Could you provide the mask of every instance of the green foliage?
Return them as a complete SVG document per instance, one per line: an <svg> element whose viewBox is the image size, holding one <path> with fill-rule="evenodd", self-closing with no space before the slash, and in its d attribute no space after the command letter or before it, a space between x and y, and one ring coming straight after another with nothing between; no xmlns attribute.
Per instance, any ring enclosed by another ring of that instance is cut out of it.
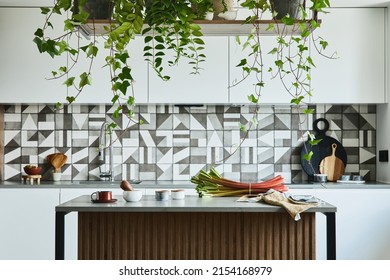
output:
<svg viewBox="0 0 390 280"><path fill-rule="evenodd" d="M69 104L74 102L85 87L91 85L93 73L91 71L94 60L100 52L96 40L102 40L102 45L110 51L105 58L106 67L110 69L111 77L112 103L118 106L113 115L118 118L122 113L132 118L134 114L132 109L135 103L133 89L135 79L130 62L132 41L136 35L143 35L145 45L143 51L144 58L151 66L162 80L169 80L170 76L166 74L167 68L176 65L183 60L192 67L191 74L199 74L206 57L204 53L205 44L201 27L193 21L202 17L213 5L211 0L155 0L147 1L148 5L142 0L109 0L113 6L112 21L105 28L107 36L99 38L92 35L89 44L81 43L80 25L87 23L91 16L86 4L89 0L54 0L54 7L41 7L41 12L45 19L44 24L36 29L33 40L39 52L54 58L64 55L68 57L69 64L52 71L52 79L63 79L63 83L76 93L65 98ZM253 25L252 32L244 39L236 38L237 42L249 53L236 64L243 71L243 80L252 75L256 77L253 93L248 94L249 101L254 104L261 103L261 91L265 86L264 75L269 73L275 78L280 79L291 98L291 104L298 106L303 105L306 96L311 96L310 83L311 78L310 73L315 64L309 52L308 44L312 31L320 27L320 23L317 19L317 13L325 12L325 8L330 6L329 0L311 0L306 2L313 15L310 19L307 11L301 7L300 19L296 19L287 14L281 19L281 23L301 32L296 36L288 36L276 21L269 24L267 30L275 33L275 45L269 50L264 49L257 21L266 13L276 14L272 9L270 0L239 0L240 7L251 10L251 15L244 20L245 24ZM73 73L80 68L74 67L81 58L86 58L91 62L79 73ZM52 18L58 15L68 15L62 26L54 26ZM53 29L65 31L62 35L50 37L48 31ZM323 51L329 44L321 37L317 42ZM273 65L264 65L264 55L272 57ZM313 110L305 109L303 114L310 114ZM63 104L59 101L56 105L59 109ZM249 124L255 125L255 116Z"/></svg>

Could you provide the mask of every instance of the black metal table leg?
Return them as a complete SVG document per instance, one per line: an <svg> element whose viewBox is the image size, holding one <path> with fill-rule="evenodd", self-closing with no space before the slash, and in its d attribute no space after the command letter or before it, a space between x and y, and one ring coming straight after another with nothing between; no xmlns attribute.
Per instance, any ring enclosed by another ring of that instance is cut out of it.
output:
<svg viewBox="0 0 390 280"><path fill-rule="evenodd" d="M327 260L336 260L336 220L335 213L333 212L331 213L323 213L326 217L326 223L327 231L326 229L327 249Z"/></svg>
<svg viewBox="0 0 390 280"><path fill-rule="evenodd" d="M55 260L64 260L65 254L65 218L66 212L56 212L55 223Z"/></svg>

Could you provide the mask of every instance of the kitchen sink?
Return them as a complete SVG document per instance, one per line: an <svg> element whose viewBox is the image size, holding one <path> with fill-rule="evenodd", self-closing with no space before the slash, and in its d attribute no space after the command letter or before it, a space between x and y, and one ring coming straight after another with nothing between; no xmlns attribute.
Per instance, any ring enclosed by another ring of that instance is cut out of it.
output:
<svg viewBox="0 0 390 280"><path fill-rule="evenodd" d="M102 185L120 185L121 181L106 181L100 180L102 181L80 181L79 184L86 184L91 185L95 184ZM141 180L129 180L127 181L131 184L138 184L142 182Z"/></svg>

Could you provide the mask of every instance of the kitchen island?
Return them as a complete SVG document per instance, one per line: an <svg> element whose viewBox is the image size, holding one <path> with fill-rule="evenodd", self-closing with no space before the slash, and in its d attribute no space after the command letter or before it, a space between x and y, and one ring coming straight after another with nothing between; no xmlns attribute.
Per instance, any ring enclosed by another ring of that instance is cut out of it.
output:
<svg viewBox="0 0 390 280"><path fill-rule="evenodd" d="M335 219L336 207L323 201L301 214L301 221L295 222L281 207L258 203L237 202L237 197L202 198L195 196L188 196L183 200L156 201L153 196L144 196L140 202L126 202L120 196L114 197L118 200L113 203L92 203L89 195L84 195L56 206L55 239L55 259L64 259L65 221L66 213L78 212L78 259L315 259L315 213L323 213L326 217L327 259L336 259L336 238Z"/></svg>

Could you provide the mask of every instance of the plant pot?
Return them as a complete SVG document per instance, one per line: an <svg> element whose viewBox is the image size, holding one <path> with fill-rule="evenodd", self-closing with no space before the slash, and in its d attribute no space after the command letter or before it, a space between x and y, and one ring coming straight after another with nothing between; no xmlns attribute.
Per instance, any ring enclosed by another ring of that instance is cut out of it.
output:
<svg viewBox="0 0 390 280"><path fill-rule="evenodd" d="M302 0L270 0L271 8L272 12L277 12L277 14L274 19L278 19L279 20L281 19L288 14L289 14L291 18L297 18L299 15L299 10Z"/></svg>
<svg viewBox="0 0 390 280"><path fill-rule="evenodd" d="M112 14L114 5L111 0L88 0L86 4L85 5L85 10L90 14L89 19L111 19ZM78 6L79 0L74 0L74 12L76 15L79 11Z"/></svg>

